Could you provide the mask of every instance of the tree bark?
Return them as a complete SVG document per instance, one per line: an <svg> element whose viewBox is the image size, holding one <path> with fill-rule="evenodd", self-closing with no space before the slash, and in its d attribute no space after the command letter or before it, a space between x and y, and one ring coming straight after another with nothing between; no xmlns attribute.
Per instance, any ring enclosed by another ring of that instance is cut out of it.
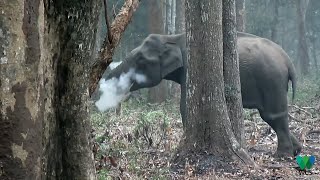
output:
<svg viewBox="0 0 320 180"><path fill-rule="evenodd" d="M95 179L95 175L94 162L90 145L90 124L88 116L88 103L89 95L88 91L89 83L88 77L91 64L90 60L94 59L95 54L94 50L98 19L101 2L97 0L88 2L82 1L72 2L74 1L63 1L47 2L45 7L47 13L46 20L48 24L49 32L49 38L54 38L58 40L58 44L53 44L57 47L51 51L53 54L51 63L55 73L54 82L54 93L53 106L55 110L55 120L58 128L56 129L58 136L59 145L61 149L61 177L65 179ZM47 157L49 165L51 157Z"/></svg>
<svg viewBox="0 0 320 180"><path fill-rule="evenodd" d="M237 31L245 32L245 0L236 0L236 25Z"/></svg>
<svg viewBox="0 0 320 180"><path fill-rule="evenodd" d="M235 135L237 140L242 148L246 147L245 146L244 137L244 127L243 110L241 94L241 90L239 66L239 62L237 48L237 33L236 28L235 5L235 0L223 0L223 36L223 70L224 76L225 96L227 105L228 113L231 123L233 132Z"/></svg>
<svg viewBox="0 0 320 180"><path fill-rule="evenodd" d="M310 60L308 50L306 35L306 29L305 22L306 12L309 1L310 0L296 0L297 11L298 25L299 37L298 52L298 56L299 62L298 60L300 72L303 75L307 75L309 72L309 66Z"/></svg>
<svg viewBox="0 0 320 180"><path fill-rule="evenodd" d="M39 34L43 31L43 13L43 7L41 1L37 0L33 1L5 0L0 2L0 10L1 14L0 19L0 71L1 75L0 82L1 89L0 104L1 111L0 126L0 179L30 179L41 180L41 168L42 164L41 159L43 146L42 141L43 115L44 107L43 101L45 93L43 82L43 71L42 67L46 60L42 56L40 40L42 40L42 35Z"/></svg>

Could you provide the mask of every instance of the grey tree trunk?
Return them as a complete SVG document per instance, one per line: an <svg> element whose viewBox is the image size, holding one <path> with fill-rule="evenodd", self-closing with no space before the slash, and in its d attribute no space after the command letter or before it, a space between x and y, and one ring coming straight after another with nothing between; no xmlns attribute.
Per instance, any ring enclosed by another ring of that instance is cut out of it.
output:
<svg viewBox="0 0 320 180"><path fill-rule="evenodd" d="M88 71L93 60L99 4L97 0L88 2L82 1L38 1L30 1L7 0L0 2L0 10L5 15L0 17L0 30L4 36L0 36L1 50L0 56L1 62L1 110L0 133L0 162L1 166L0 179L95 179L95 171L93 158L89 140L90 126L88 116Z"/></svg>
<svg viewBox="0 0 320 180"><path fill-rule="evenodd" d="M222 0L205 0L200 2L191 0L186 0L186 24L187 46L188 51L187 56L187 85L186 89L187 93L186 101L187 109L187 120L185 134L186 137L183 149L190 150L194 152L204 151L220 157L227 157L231 159L239 150L243 151L236 139L232 131L231 124L228 115L227 107L225 99L223 75L223 45L222 22Z"/></svg>
<svg viewBox="0 0 320 180"><path fill-rule="evenodd" d="M237 26L236 24L237 31L245 32L245 0L236 0L236 18Z"/></svg>
<svg viewBox="0 0 320 180"><path fill-rule="evenodd" d="M317 48L315 40L312 40L311 43L312 45L312 49L311 49L313 57L314 63L314 69L316 73L320 72L320 70L318 66L317 57Z"/></svg>
<svg viewBox="0 0 320 180"><path fill-rule="evenodd" d="M297 11L298 25L299 38L298 51L298 60L300 72L303 75L307 75L309 72L309 66L310 60L308 50L306 34L306 27L305 22L306 12L309 1L310 0L296 0Z"/></svg>
<svg viewBox="0 0 320 180"><path fill-rule="evenodd" d="M186 91L186 108L185 137L181 145L177 151L180 154L174 158L174 162L186 162L186 157L197 158L190 161L206 161L212 159L207 156L219 158L223 157L226 161L240 158L243 162L255 165L254 163L237 141L232 129L231 123L228 114L224 90L223 71L223 45L222 22L222 0L207 0L201 1L187 0L185 5L186 9L187 62L186 87L181 83L182 92Z"/></svg>
<svg viewBox="0 0 320 180"><path fill-rule="evenodd" d="M164 24L162 16L163 16L161 7L166 8L166 6L162 7L161 3L164 3L156 0L149 0L148 3L149 15L150 13L148 25L149 23L149 32L151 33L164 34L163 30ZM162 82L156 86L151 88L149 88L149 92L148 101L151 103L160 103L165 101L167 97L168 88L166 80L162 80Z"/></svg>
<svg viewBox="0 0 320 180"><path fill-rule="evenodd" d="M54 48L52 50L52 56L48 57L55 73L54 82L54 93L53 106L55 110L55 121L57 126L55 134L58 142L61 149L61 161L62 165L61 174L62 178L69 179L95 179L95 173L93 157L90 145L90 124L88 116L89 82L88 78L91 65L94 58L94 50L97 26L99 13L100 1L78 1L76 2L63 0L63 1L48 2L45 7L47 12L47 21L49 28L49 40ZM51 155L46 158L48 164L50 164ZM55 38L56 40L50 39Z"/></svg>
<svg viewBox="0 0 320 180"><path fill-rule="evenodd" d="M224 76L225 96L228 110L228 114L231 122L233 132L235 135L237 140L243 148L245 147L244 136L244 127L243 110L241 94L241 89L239 69L239 64L237 48L237 37L235 9L235 0L223 0L223 36L223 70Z"/></svg>
<svg viewBox="0 0 320 180"><path fill-rule="evenodd" d="M185 0L176 0L176 11L175 30L176 33L181 33L185 32Z"/></svg>

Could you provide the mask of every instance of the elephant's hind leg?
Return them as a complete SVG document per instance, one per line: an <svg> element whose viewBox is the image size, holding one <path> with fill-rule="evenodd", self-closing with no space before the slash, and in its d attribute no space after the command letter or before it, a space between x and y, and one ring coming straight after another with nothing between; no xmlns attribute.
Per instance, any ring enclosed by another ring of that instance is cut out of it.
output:
<svg viewBox="0 0 320 180"><path fill-rule="evenodd" d="M277 149L276 156L281 157L289 157L293 156L294 149L291 136L292 137L294 136L289 132L288 123L288 114L286 110L277 113L259 110L260 114L260 115L264 121L268 123L273 129L276 132L278 140L278 145ZM295 143L297 142L296 140Z"/></svg>

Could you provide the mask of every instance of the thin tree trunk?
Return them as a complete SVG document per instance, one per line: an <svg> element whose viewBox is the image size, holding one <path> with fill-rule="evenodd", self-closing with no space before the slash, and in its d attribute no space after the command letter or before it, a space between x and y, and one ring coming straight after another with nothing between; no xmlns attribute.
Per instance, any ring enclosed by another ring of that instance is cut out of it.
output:
<svg viewBox="0 0 320 180"><path fill-rule="evenodd" d="M235 0L223 0L223 62L225 92L225 96L228 110L228 114L232 125L233 132L235 135L237 140L243 148L245 147L244 136L244 127L243 110L241 94L241 88L239 70L239 64L237 48L237 33L236 28L235 5Z"/></svg>
<svg viewBox="0 0 320 180"><path fill-rule="evenodd" d="M176 16L175 25L176 27L175 26L176 33L180 33L185 32L185 0L176 0Z"/></svg>
<svg viewBox="0 0 320 180"><path fill-rule="evenodd" d="M245 0L236 0L236 17L237 31L245 32Z"/></svg>
<svg viewBox="0 0 320 180"><path fill-rule="evenodd" d="M149 32L152 33L163 34L163 28L164 24L162 20L162 15L161 2L158 2L158 0L149 0L148 3L149 15L150 13L149 20ZM148 100L151 103L160 103L165 101L167 97L168 88L167 83L165 80L161 80L163 81L158 85L149 89L149 93Z"/></svg>
<svg viewBox="0 0 320 180"><path fill-rule="evenodd" d="M319 72L318 64L317 60L317 56L316 53L317 55L316 47L316 43L314 39L312 42L311 40L312 46L312 51L314 62L314 67L316 72Z"/></svg>
<svg viewBox="0 0 320 180"><path fill-rule="evenodd" d="M175 34L185 33L185 0L174 0L175 2L175 22L174 26L175 24L174 30L175 28ZM175 98L179 98L180 94L180 85L176 83L172 83L172 89L173 95Z"/></svg>
<svg viewBox="0 0 320 180"><path fill-rule="evenodd" d="M175 30L176 24L175 26L176 21L175 23L176 17L176 0L172 0L171 11L171 34L175 34Z"/></svg>
<svg viewBox="0 0 320 180"><path fill-rule="evenodd" d="M273 0L274 11L273 18L271 33L271 40L275 42L278 42L277 31L277 27L279 20L278 21L279 16L278 18L279 14L279 0Z"/></svg>
<svg viewBox="0 0 320 180"><path fill-rule="evenodd" d="M170 3L171 5L171 0L164 0L165 5L164 8L166 9L165 20L164 24L165 28L165 33L169 33L170 31L170 26L171 14L171 10Z"/></svg>
<svg viewBox="0 0 320 180"><path fill-rule="evenodd" d="M302 73L302 75L307 75L309 72L309 66L310 60L308 50L306 35L306 31L305 22L306 12L309 1L310 0L296 0L297 10L298 24L299 38L298 53L299 65L300 69L300 73Z"/></svg>

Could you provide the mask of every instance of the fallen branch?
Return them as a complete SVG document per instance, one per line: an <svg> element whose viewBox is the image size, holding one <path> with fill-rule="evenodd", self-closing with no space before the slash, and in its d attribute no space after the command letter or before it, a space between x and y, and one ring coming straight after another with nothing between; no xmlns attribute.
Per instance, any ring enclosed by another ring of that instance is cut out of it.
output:
<svg viewBox="0 0 320 180"><path fill-rule="evenodd" d="M303 121L294 117L294 116L289 113L289 115L288 113L289 118L293 120L301 123L305 123L305 121Z"/></svg>
<svg viewBox="0 0 320 180"><path fill-rule="evenodd" d="M308 134L306 135L315 134L320 134L320 130L311 130L305 134Z"/></svg>
<svg viewBox="0 0 320 180"><path fill-rule="evenodd" d="M291 112L291 113L296 112L302 111L303 112L307 114L312 117L312 114L304 109L299 107L296 105L291 105L288 107L292 107L298 109L296 110Z"/></svg>
<svg viewBox="0 0 320 180"><path fill-rule="evenodd" d="M124 4L112 23L110 28L108 31L108 36L105 37L103 48L98 60L95 62L91 70L90 77L89 92L90 96L92 95L96 88L98 84L98 83L106 69L112 61L112 57L114 53L115 48L118 44L120 40L122 35L130 21L134 13L138 7L140 0L126 0ZM106 23L108 19L106 16Z"/></svg>
<svg viewBox="0 0 320 180"><path fill-rule="evenodd" d="M301 120L296 118L291 114L289 112L288 116L289 114L289 118L295 121L302 123L314 123L318 121L320 121L320 118L313 119Z"/></svg>

